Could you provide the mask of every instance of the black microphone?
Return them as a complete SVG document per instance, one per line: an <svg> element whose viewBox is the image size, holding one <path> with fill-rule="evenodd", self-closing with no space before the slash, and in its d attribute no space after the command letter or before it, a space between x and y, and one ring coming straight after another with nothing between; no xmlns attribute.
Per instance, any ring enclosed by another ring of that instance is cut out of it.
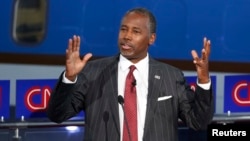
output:
<svg viewBox="0 0 250 141"><path fill-rule="evenodd" d="M105 130L106 134L106 141L108 141L108 130L107 123L109 119L109 114L106 110L103 115L103 119L105 123L105 128L106 132Z"/></svg>
<svg viewBox="0 0 250 141"><path fill-rule="evenodd" d="M124 115L125 126L127 127L129 138L130 141L132 141L130 130L127 119L125 114L124 107L124 99L120 94L118 97L118 102L122 107Z"/></svg>
<svg viewBox="0 0 250 141"><path fill-rule="evenodd" d="M136 86L136 79L134 79L134 81L132 83L133 86Z"/></svg>
<svg viewBox="0 0 250 141"><path fill-rule="evenodd" d="M120 105L121 103L122 107L123 109L124 107L123 106L124 102L124 98L120 95L118 97L118 101Z"/></svg>

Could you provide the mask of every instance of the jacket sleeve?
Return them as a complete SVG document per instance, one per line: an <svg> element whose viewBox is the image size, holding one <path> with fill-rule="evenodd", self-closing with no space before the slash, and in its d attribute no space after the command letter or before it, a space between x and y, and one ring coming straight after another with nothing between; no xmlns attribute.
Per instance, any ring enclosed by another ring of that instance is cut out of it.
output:
<svg viewBox="0 0 250 141"><path fill-rule="evenodd" d="M212 120L214 112L214 100L212 92L212 85L211 85L209 90L205 90L200 87L197 85L194 91L191 88L186 82L185 78L183 78L183 80L177 82L177 89L179 97L179 116L182 121L189 127L195 130L203 130L207 129L207 126Z"/></svg>
<svg viewBox="0 0 250 141"><path fill-rule="evenodd" d="M62 82L63 73L62 73L59 78L57 83L50 96L50 97L46 111L47 113L48 118L52 121L58 123L60 123L74 116L80 112L84 107L83 102L84 104L84 91L81 90L87 90L87 86L83 84L86 84L83 77L82 76L78 79L82 79L81 83L77 81L75 84L66 84Z"/></svg>

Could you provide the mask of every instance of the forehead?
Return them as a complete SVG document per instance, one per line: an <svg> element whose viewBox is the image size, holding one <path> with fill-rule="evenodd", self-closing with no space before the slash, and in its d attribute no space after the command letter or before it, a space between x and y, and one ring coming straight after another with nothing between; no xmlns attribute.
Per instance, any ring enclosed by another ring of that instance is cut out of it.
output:
<svg viewBox="0 0 250 141"><path fill-rule="evenodd" d="M148 16L145 15L141 13L132 12L130 13L129 13L124 16L121 24L123 25L121 26L131 26L141 28L148 28L149 19Z"/></svg>

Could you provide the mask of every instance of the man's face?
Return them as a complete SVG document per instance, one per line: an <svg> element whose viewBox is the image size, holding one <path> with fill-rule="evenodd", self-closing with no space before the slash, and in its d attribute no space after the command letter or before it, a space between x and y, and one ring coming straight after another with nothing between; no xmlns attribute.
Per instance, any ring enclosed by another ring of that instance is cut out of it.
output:
<svg viewBox="0 0 250 141"><path fill-rule="evenodd" d="M155 34L151 34L150 32L149 23L149 18L143 15L138 13L132 12L125 16L122 21L119 33L118 42L119 49L121 54L132 62L135 63L146 57L148 51L148 47L155 41Z"/></svg>

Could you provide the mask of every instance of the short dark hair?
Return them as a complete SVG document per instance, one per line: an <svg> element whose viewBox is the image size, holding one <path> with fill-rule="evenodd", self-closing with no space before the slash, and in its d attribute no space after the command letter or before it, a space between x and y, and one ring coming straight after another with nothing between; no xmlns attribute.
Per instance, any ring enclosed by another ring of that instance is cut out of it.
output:
<svg viewBox="0 0 250 141"><path fill-rule="evenodd" d="M139 7L131 9L126 12L125 16L128 14L133 12L141 14L147 16L149 19L149 24L150 32L152 33L156 33L156 26L157 22L156 24L156 19L152 12L145 8L141 7Z"/></svg>

